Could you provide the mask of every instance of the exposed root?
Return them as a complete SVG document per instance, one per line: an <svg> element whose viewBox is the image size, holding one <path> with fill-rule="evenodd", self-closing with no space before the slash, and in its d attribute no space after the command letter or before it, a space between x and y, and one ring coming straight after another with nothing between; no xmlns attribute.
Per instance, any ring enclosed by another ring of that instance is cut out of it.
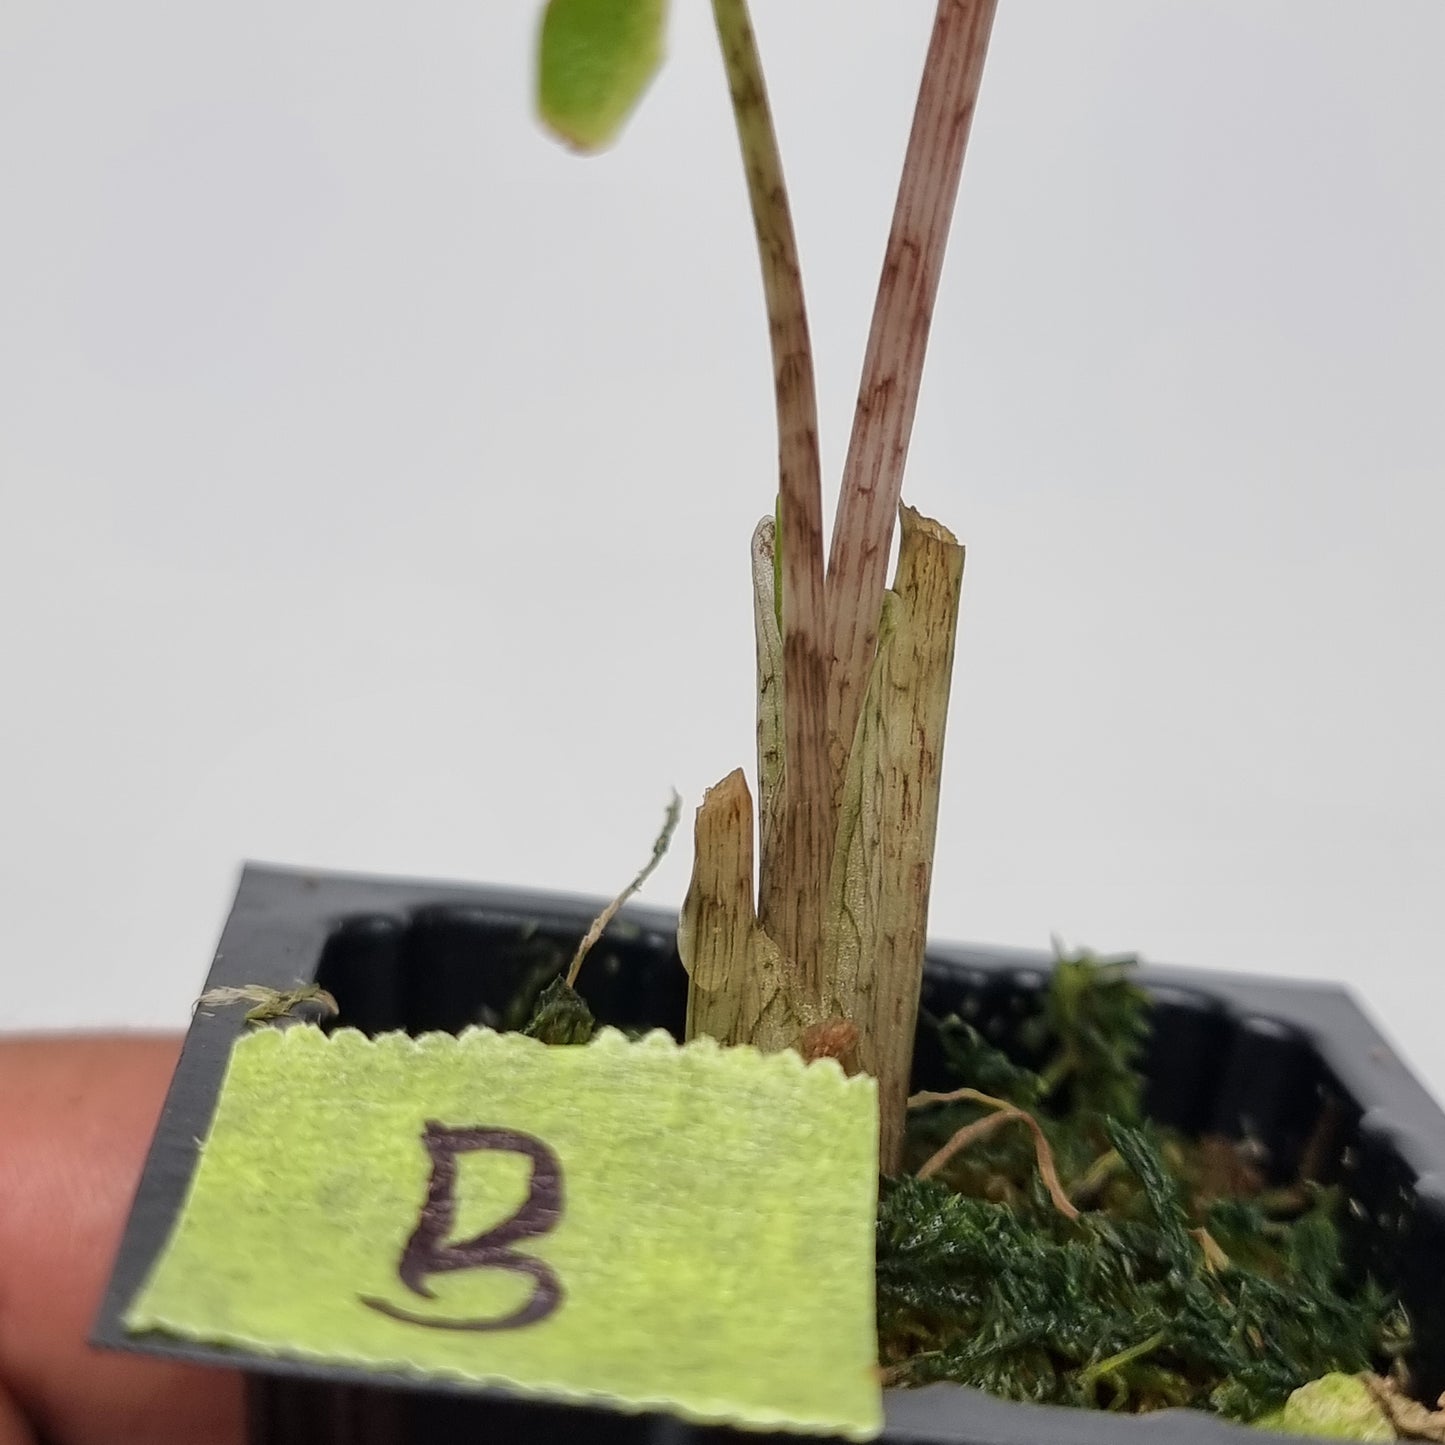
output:
<svg viewBox="0 0 1445 1445"><path fill-rule="evenodd" d="M1051 1149L1036 1119L1029 1113L1006 1101L969 1088L964 1088L941 1094L925 1091L909 1098L909 1108L963 1101L976 1103L995 1112L959 1129L918 1171L917 1178L928 1178L940 1171L953 1157L979 1139L987 1136L1006 1123L1016 1120L1023 1122L1032 1132L1040 1176L1055 1208L1070 1221L1077 1220L1080 1212L1070 1200L1062 1187Z"/></svg>
<svg viewBox="0 0 1445 1445"><path fill-rule="evenodd" d="M663 828L654 842L651 858L625 889L596 918L580 943L571 961L566 977L566 985L574 989L583 961L622 906L637 893L661 861L669 846L681 815L681 796L674 790L665 817Z"/></svg>

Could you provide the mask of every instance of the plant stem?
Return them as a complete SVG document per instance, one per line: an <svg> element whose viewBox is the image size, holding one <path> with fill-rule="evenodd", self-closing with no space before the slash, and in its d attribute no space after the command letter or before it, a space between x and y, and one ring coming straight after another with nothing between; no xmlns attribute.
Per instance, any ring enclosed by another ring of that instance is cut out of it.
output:
<svg viewBox="0 0 1445 1445"><path fill-rule="evenodd" d="M827 582L830 649L828 723L832 755L846 757L850 751L876 645L888 559L943 258L997 0L939 0L908 144L869 337L831 546Z"/></svg>
<svg viewBox="0 0 1445 1445"><path fill-rule="evenodd" d="M827 614L823 565L821 485L814 372L800 269L780 158L746 0L713 0L713 13L725 63L761 261L773 360L778 429L780 515L781 519L784 753L783 801L777 839L777 857L761 859L759 912L762 923L797 968L808 993L820 995L822 915L832 853L832 781L827 749Z"/></svg>
<svg viewBox="0 0 1445 1445"><path fill-rule="evenodd" d="M1162 1346L1166 1337L1165 1332L1161 1330L1131 1346L1080 1370L1078 1376L1078 1383L1088 1389L1098 1381L1138 1359L1143 1358Z"/></svg>

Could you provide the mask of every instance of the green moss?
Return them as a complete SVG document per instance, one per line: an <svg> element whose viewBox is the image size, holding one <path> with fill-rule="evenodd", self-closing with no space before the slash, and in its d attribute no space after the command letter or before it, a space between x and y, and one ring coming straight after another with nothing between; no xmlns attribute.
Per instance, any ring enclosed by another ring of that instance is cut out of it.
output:
<svg viewBox="0 0 1445 1445"><path fill-rule="evenodd" d="M559 975L549 982L538 995L528 1020L521 1032L548 1044L563 1045L584 1044L590 1041L596 1029L596 1023L586 1001Z"/></svg>
<svg viewBox="0 0 1445 1445"><path fill-rule="evenodd" d="M1338 1384L1379 1363L1400 1314L1374 1285L1345 1289L1334 1195L1308 1184L1267 1193L1245 1153L1225 1139L1185 1140L1146 1121L1138 1065L1148 1034L1148 1001L1124 961L1063 958L1035 1017L1023 1025L1024 1045L1044 1064L1036 1071L1015 1063L960 1019L930 1020L959 1084L1031 1112L1041 1126L1065 1189L1082 1212L1066 1218L1040 1183L1034 1139L1024 1128L997 1129L953 1157L934 1178L918 1179L913 1171L957 1131L982 1118L987 1108L968 1101L915 1111L910 1121L906 1175L881 1180L877 1246L879 1356L893 1385L959 1382L1011 1399L1129 1411L1190 1407L1304 1433L1329 1433L1305 1420L1343 1421L1360 1392ZM552 1044L586 1042L595 1025L584 1001L560 979L541 991L525 1031ZM1390 1435L1336 1435L1336 1439L1391 1439Z"/></svg>
<svg viewBox="0 0 1445 1445"><path fill-rule="evenodd" d="M1049 1142L1066 1193L1083 1210L1075 1220L1060 1213L1040 1184L1033 1143L1023 1130L996 1130L952 1158L934 1178L883 1181L877 1250L880 1358L897 1385L950 1380L1018 1400L1137 1411L1187 1405L1246 1422L1280 1406L1294 1391L1321 1376L1367 1370L1380 1358L1388 1300L1374 1287L1345 1291L1333 1195L1310 1187L1263 1195L1258 1176L1235 1146L1222 1140L1188 1141L1144 1121L1138 1062L1148 1035L1148 1002L1123 961L1098 962L1086 955L1061 961L1037 1015L1022 1027L1025 1046L1044 1062L1036 1072L1020 1068L955 1019L935 1024L959 1082L1032 1110ZM911 1169L986 1110L962 1102L916 1113L909 1128Z"/></svg>

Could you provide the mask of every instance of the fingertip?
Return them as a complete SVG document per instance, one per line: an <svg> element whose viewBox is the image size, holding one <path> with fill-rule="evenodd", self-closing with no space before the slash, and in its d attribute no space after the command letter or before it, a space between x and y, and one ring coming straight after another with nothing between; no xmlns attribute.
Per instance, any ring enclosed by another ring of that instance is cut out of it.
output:
<svg viewBox="0 0 1445 1445"><path fill-rule="evenodd" d="M0 1392L9 1392L11 1421L0 1408L0 1445L32 1445L34 1434L61 1445L194 1445L239 1445L243 1432L242 1384L237 1374L94 1350L87 1341L181 1043L173 1036L81 1036L0 1040L0 1094L11 1106L0 1114Z"/></svg>

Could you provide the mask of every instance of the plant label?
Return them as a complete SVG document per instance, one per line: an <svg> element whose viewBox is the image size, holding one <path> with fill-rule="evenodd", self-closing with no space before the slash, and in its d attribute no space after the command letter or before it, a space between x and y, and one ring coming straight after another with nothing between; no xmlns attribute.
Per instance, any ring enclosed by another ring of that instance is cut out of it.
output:
<svg viewBox="0 0 1445 1445"><path fill-rule="evenodd" d="M699 1042L680 1047L660 1032L636 1043L608 1030L587 1046L550 1047L513 1033L366 1037L302 1026L254 1030L236 1042L212 1127L172 1236L126 1316L127 1327L260 1353L629 1409L663 1410L696 1421L871 1439L883 1426L875 1338L873 1261L878 1161L876 1090L870 1078L846 1078L836 1064Z"/></svg>

